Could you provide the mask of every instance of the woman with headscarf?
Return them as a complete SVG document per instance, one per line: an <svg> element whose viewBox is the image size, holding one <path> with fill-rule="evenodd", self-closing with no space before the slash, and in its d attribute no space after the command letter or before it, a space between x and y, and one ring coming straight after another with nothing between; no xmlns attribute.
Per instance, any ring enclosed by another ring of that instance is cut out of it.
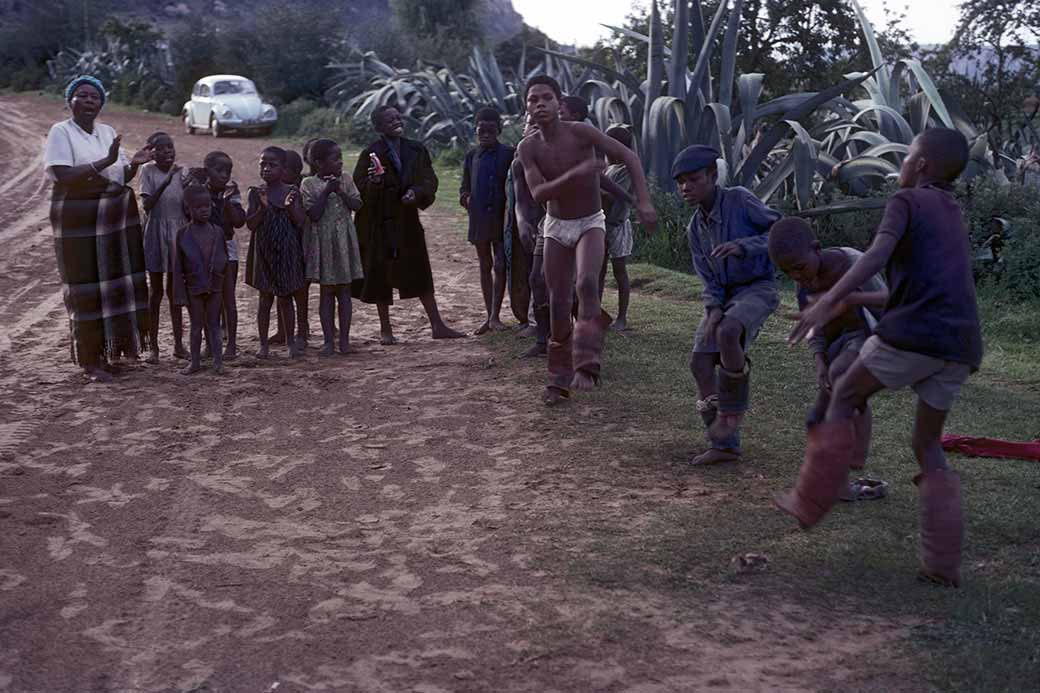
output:
<svg viewBox="0 0 1040 693"><path fill-rule="evenodd" d="M80 76L70 82L64 96L73 116L50 127L45 148L45 168L54 185L50 214L59 269L70 324L72 360L94 381L110 381L109 360L122 355L137 357L149 328L148 295L142 237L136 197L126 184L134 177L139 166L153 158L150 148L141 149L128 161L120 148L121 139L112 127L95 121L107 98L102 83L94 77Z"/></svg>

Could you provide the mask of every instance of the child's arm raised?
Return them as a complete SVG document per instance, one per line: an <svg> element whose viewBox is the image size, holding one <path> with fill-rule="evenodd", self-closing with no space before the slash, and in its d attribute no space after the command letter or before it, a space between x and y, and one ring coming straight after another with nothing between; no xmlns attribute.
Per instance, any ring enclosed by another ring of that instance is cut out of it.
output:
<svg viewBox="0 0 1040 693"><path fill-rule="evenodd" d="M231 181L227 186L222 194L225 218L230 222L231 234L233 236L233 229L242 227L246 222L246 213L241 204L241 199L237 183Z"/></svg>
<svg viewBox="0 0 1040 693"><path fill-rule="evenodd" d="M340 181L336 178L332 177L326 180L320 191L317 195L313 195L313 186L307 186L301 190L302 202L308 217L313 221L319 221L324 213L329 197L340 192Z"/></svg>
<svg viewBox="0 0 1040 693"><path fill-rule="evenodd" d="M637 216L648 234L652 234L656 227L657 219L656 211L653 206L640 159L633 150L594 127L590 125L578 123L572 125L578 135L589 140L594 147L605 154L611 159L623 161L627 167L632 181L636 199L635 209Z"/></svg>
<svg viewBox="0 0 1040 693"><path fill-rule="evenodd" d="M245 222L247 227L253 232L261 225L266 208L268 203L266 185L259 188L250 187L248 191L248 209Z"/></svg>
<svg viewBox="0 0 1040 693"><path fill-rule="evenodd" d="M155 207L163 193L172 182L175 175L179 175L182 170L180 166L174 164L168 173L163 179L159 186L154 190L146 190L145 186L142 184L141 194L143 199L143 207L146 212L150 212Z"/></svg>
<svg viewBox="0 0 1040 693"><path fill-rule="evenodd" d="M286 196L285 203L290 219L296 228L302 233L307 223L307 216L303 208L300 191L296 186L292 186Z"/></svg>
<svg viewBox="0 0 1040 693"><path fill-rule="evenodd" d="M797 323L788 338L788 343L795 344L803 340L811 329L824 325L837 307L851 294L886 266L908 225L911 204L897 194L887 204L885 214L870 247L852 266L839 281L810 308L801 314Z"/></svg>

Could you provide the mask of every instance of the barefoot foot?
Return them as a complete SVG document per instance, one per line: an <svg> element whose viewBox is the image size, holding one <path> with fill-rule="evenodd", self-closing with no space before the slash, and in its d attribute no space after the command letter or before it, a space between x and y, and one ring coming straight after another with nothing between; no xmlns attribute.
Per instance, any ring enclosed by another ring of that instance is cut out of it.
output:
<svg viewBox="0 0 1040 693"><path fill-rule="evenodd" d="M592 376L587 373L580 371L576 371L571 382L571 389L578 391L591 391L597 384L597 380Z"/></svg>
<svg viewBox="0 0 1040 693"><path fill-rule="evenodd" d="M173 354L176 359L184 360L188 360L190 358L189 354L182 345L176 345Z"/></svg>
<svg viewBox="0 0 1040 693"><path fill-rule="evenodd" d="M542 401L545 405L550 407L555 406L564 402L569 401L570 396L569 392L556 387L549 386L544 390L542 397Z"/></svg>
<svg viewBox="0 0 1040 693"><path fill-rule="evenodd" d="M344 356L358 353L358 350L354 347L348 342L341 341L339 348L339 353Z"/></svg>
<svg viewBox="0 0 1040 693"><path fill-rule="evenodd" d="M500 319L494 318L487 323L492 331L505 331L509 329Z"/></svg>
<svg viewBox="0 0 1040 693"><path fill-rule="evenodd" d="M154 365L159 363L159 351L157 347L150 350L149 355L145 360L146 363Z"/></svg>
<svg viewBox="0 0 1040 693"><path fill-rule="evenodd" d="M735 450L724 450L712 448L695 457L691 461L691 465L696 466L720 464L727 462L735 462L740 461L741 457L740 452Z"/></svg>
<svg viewBox="0 0 1040 693"><path fill-rule="evenodd" d="M179 372L183 375L191 375L200 372L202 369L201 365L197 364L190 364Z"/></svg>
<svg viewBox="0 0 1040 693"><path fill-rule="evenodd" d="M107 383L112 382L113 378L112 374L100 367L92 367L84 367L84 374L90 382Z"/></svg>
<svg viewBox="0 0 1040 693"><path fill-rule="evenodd" d="M380 344L386 346L394 345L398 344L398 341L392 332L381 332L380 337Z"/></svg>
<svg viewBox="0 0 1040 693"><path fill-rule="evenodd" d="M238 359L237 349L229 348L225 350L223 359L226 361L234 361Z"/></svg>
<svg viewBox="0 0 1040 693"><path fill-rule="evenodd" d="M214 372L217 376L222 376L226 373L222 363L218 363L220 364L215 364L213 368Z"/></svg>
<svg viewBox="0 0 1040 693"><path fill-rule="evenodd" d="M610 325L609 329L616 332L623 332L628 330L627 320L622 318L618 318Z"/></svg>
<svg viewBox="0 0 1040 693"><path fill-rule="evenodd" d="M269 338L269 344L277 345L284 344L286 340L285 336L280 330L274 335Z"/></svg>
<svg viewBox="0 0 1040 693"><path fill-rule="evenodd" d="M265 360L270 359L269 348L265 346L261 346L255 354L256 359Z"/></svg>
<svg viewBox="0 0 1040 693"><path fill-rule="evenodd" d="M475 336L480 336L488 333L491 329L489 322L484 322L481 326L477 328L474 333Z"/></svg>
<svg viewBox="0 0 1040 693"><path fill-rule="evenodd" d="M318 356L323 358L332 356L335 352L335 348L333 343L329 342L325 342L322 347L319 351Z"/></svg>
<svg viewBox="0 0 1040 693"><path fill-rule="evenodd" d="M450 328L443 323L438 326L432 328L432 336L434 340L449 339L456 339L466 337L463 333Z"/></svg>
<svg viewBox="0 0 1040 693"><path fill-rule="evenodd" d="M537 332L537 328L529 323L525 324L522 324L518 326L516 331L518 336L522 338L531 338L536 336Z"/></svg>
<svg viewBox="0 0 1040 693"><path fill-rule="evenodd" d="M547 352L547 345L536 343L523 352L518 358L533 358L545 356Z"/></svg>

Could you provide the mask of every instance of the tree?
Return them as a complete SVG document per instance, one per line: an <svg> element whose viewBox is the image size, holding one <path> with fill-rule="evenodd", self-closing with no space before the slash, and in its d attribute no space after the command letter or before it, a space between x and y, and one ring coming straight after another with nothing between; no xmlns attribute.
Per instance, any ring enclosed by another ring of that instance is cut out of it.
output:
<svg viewBox="0 0 1040 693"><path fill-rule="evenodd" d="M954 39L930 58L931 68L940 78L940 85L958 98L965 113L986 136L992 152L1006 152L1016 156L1024 155L1029 146L1040 142L1037 130L1040 122L1037 118L1040 74L1040 6L1033 0L963 0L957 30Z"/></svg>
<svg viewBox="0 0 1040 693"><path fill-rule="evenodd" d="M774 96L800 91L817 91L840 81L845 73L861 69L869 60L856 19L847 0L744 0L741 11L740 48L737 59L738 73L764 72L766 94ZM626 66L636 75L646 74L646 44L627 37L616 36L599 43L591 51L599 62L613 63L602 59L609 48L619 55ZM878 37L888 53L900 57L907 55L914 49L903 26L903 15L889 11L886 5L887 25ZM646 35L649 25L649 11L642 5L626 18L625 27ZM718 7L718 0L702 0L703 24L709 24ZM665 0L662 21L665 26L671 26L675 3ZM717 75L720 65L712 65L713 73ZM689 59L694 60L692 41Z"/></svg>
<svg viewBox="0 0 1040 693"><path fill-rule="evenodd" d="M484 5L480 0L390 0L395 20L400 28L414 43L416 54L420 59L445 64L458 70L465 66L474 46L480 46L484 41L483 28L476 12Z"/></svg>

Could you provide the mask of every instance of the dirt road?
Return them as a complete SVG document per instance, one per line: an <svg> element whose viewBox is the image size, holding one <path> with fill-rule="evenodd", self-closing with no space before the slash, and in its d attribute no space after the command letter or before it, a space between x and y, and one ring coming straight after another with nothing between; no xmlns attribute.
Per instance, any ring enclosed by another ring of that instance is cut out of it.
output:
<svg viewBox="0 0 1040 693"><path fill-rule="evenodd" d="M41 172L41 149L48 126L63 117L60 103L32 96L0 99L0 532L0 689L18 691L194 691L695 690L806 690L877 682L856 660L903 635L893 624L864 618L843 620L804 604L769 601L740 584L717 585L696 598L664 586L587 581L558 556L583 556L594 541L611 541L602 527L647 522L646 509L699 501L684 483L651 468L620 470L602 441L578 433L572 418L601 414L580 403L552 419L485 343L477 339L432 342L418 304L393 308L402 346L379 347L374 310L358 305L354 330L362 353L349 358L291 363L284 357L262 367L245 358L226 378L178 376L166 330L160 366L134 365L112 385L86 384L68 360L67 331L47 219L48 189ZM451 324L470 331L479 324L478 285L470 250L453 227L459 222L449 202L425 215L441 308ZM157 128L178 132L174 120L113 110L103 115L134 148ZM226 139L218 144L233 156L242 187L254 182L258 139ZM244 351L255 346L254 294L242 284L239 297ZM180 161L197 162L216 141L177 136ZM611 424L621 436L635 424Z"/></svg>

